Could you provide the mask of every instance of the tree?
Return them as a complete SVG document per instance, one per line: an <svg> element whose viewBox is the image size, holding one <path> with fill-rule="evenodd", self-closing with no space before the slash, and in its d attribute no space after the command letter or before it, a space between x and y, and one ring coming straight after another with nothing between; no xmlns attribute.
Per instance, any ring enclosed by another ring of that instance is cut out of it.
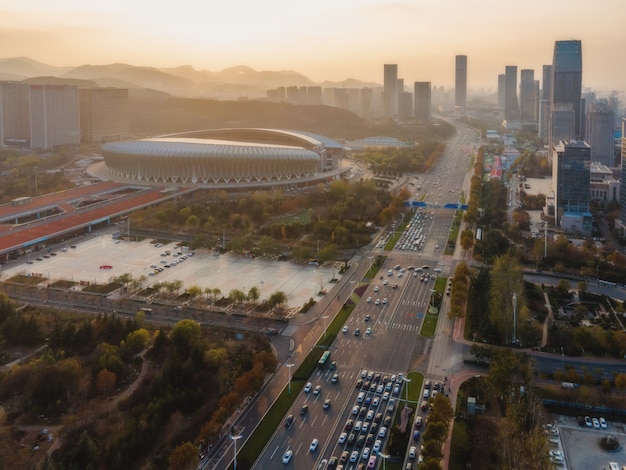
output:
<svg viewBox="0 0 626 470"><path fill-rule="evenodd" d="M186 291L190 299L192 300L198 297L202 294L202 288L197 285L193 285L188 288L187 289Z"/></svg>
<svg viewBox="0 0 626 470"><path fill-rule="evenodd" d="M185 319L177 323L173 328L171 334L171 339L177 351L183 358L187 358L192 351L198 346L201 339L201 327L195 320Z"/></svg>
<svg viewBox="0 0 626 470"><path fill-rule="evenodd" d="M170 455L168 461L169 465L168 470L192 470L197 468L199 461L198 452L196 446L192 443L188 441L176 447Z"/></svg>
<svg viewBox="0 0 626 470"><path fill-rule="evenodd" d="M258 288L259 287L253 286L248 292L247 296L248 300L253 301L251 302L256 302L259 300L260 296L260 292Z"/></svg>
<svg viewBox="0 0 626 470"><path fill-rule="evenodd" d="M96 377L96 383L95 381L96 390L102 395L107 395L112 392L115 386L117 378L116 374L103 368Z"/></svg>
<svg viewBox="0 0 626 470"><path fill-rule="evenodd" d="M280 305L286 302L287 301L287 297L285 293L281 291L278 291L270 295L270 297L267 302L269 307L272 308Z"/></svg>

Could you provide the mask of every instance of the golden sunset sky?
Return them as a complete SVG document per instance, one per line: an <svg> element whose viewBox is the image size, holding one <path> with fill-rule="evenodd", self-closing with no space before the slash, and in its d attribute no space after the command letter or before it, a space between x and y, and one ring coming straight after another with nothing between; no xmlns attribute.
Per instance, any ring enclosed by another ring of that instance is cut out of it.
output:
<svg viewBox="0 0 626 470"><path fill-rule="evenodd" d="M236 65L247 65L258 70L295 70L317 81L352 78L383 83L383 63L397 63L400 77L409 85L416 81L430 81L435 85L454 86L454 55L468 55L468 88L497 88L497 76L508 65L535 69L535 79L541 79L541 66L552 62L554 40L581 39L583 46L583 84L598 90L626 89L626 51L626 0L527 0L520 2L497 0L315 0L180 0L174 1L152 0L0 0L0 58L24 56L52 65L72 66L121 62L140 66L171 67L188 64L199 70L217 71Z"/></svg>

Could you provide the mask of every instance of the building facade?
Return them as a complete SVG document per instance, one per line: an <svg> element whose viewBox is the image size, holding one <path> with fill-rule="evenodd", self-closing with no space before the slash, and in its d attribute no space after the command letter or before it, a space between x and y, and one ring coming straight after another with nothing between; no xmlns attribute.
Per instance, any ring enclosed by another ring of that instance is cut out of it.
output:
<svg viewBox="0 0 626 470"><path fill-rule="evenodd" d="M415 119L427 121L431 119L431 82L414 82L414 115Z"/></svg>
<svg viewBox="0 0 626 470"><path fill-rule="evenodd" d="M583 137L581 130L581 126L583 114L581 111L582 104L581 100L582 86L582 50L581 41L577 40L566 40L564 41L556 41L554 49L552 69L552 103L553 109L562 108L570 108L574 114L574 125L573 134L565 138L569 139L579 139ZM553 142L558 142L557 138L553 138Z"/></svg>
<svg viewBox="0 0 626 470"><path fill-rule="evenodd" d="M589 209L589 204L591 196L590 187L590 161L591 150L589 145L583 141L570 140L561 142L554 146L553 157L553 177L555 225L570 233L579 232L583 234L590 234L592 229L591 216Z"/></svg>
<svg viewBox="0 0 626 470"><path fill-rule="evenodd" d="M397 64L384 64L383 102L383 108L384 118L391 119L398 114L398 68Z"/></svg>
<svg viewBox="0 0 626 470"><path fill-rule="evenodd" d="M539 114L539 82L534 79L534 70L530 69L522 69L520 73L520 110L522 127L526 130L536 132L537 130Z"/></svg>
<svg viewBox="0 0 626 470"><path fill-rule="evenodd" d="M615 201L616 202L620 202L620 182L614 175L612 169L598 162L592 161L590 165L590 196L593 201L604 204Z"/></svg>
<svg viewBox="0 0 626 470"><path fill-rule="evenodd" d="M507 122L507 127L516 122L520 122L520 111L517 93L517 66L505 66L505 119Z"/></svg>
<svg viewBox="0 0 626 470"><path fill-rule="evenodd" d="M116 140L120 140L128 135L129 131L128 104L128 89L110 88L80 88L79 92L80 114L81 143L98 143Z"/></svg>
<svg viewBox="0 0 626 470"><path fill-rule="evenodd" d="M599 162L609 167L613 167L615 163L615 154L613 133L614 123L614 113L607 105L600 103L596 103L586 112L586 140L591 147L591 160L595 162Z"/></svg>
<svg viewBox="0 0 626 470"><path fill-rule="evenodd" d="M455 106L460 112L464 112L467 102L467 55L457 55L455 58Z"/></svg>

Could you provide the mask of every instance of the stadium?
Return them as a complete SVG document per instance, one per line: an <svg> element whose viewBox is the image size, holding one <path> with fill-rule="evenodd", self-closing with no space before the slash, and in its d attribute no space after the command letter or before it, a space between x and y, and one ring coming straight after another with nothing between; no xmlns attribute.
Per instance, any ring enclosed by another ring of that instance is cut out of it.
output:
<svg viewBox="0 0 626 470"><path fill-rule="evenodd" d="M344 154L344 145L326 137L302 131L252 128L230 128L188 132L132 141L112 142L103 145L102 152L106 166L112 175L146 184L177 184L257 186L307 184L335 178L341 173L340 164Z"/></svg>

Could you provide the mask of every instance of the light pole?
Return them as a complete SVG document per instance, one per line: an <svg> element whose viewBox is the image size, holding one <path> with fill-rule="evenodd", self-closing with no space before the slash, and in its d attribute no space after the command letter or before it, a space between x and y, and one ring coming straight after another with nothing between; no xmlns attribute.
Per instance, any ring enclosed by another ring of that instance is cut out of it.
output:
<svg viewBox="0 0 626 470"><path fill-rule="evenodd" d="M391 456L388 454L384 454L379 452L379 456L383 459L383 469L385 470L386 468L386 460Z"/></svg>
<svg viewBox="0 0 626 470"><path fill-rule="evenodd" d="M513 294L512 300L513 306L513 344L517 344L516 335L516 315L517 299L517 295L515 291Z"/></svg>
<svg viewBox="0 0 626 470"><path fill-rule="evenodd" d="M561 348L562 365L561 369L564 370L564 351L562 346Z"/></svg>
<svg viewBox="0 0 626 470"><path fill-rule="evenodd" d="M323 315L322 317L324 320L324 338L326 338L327 334L327 324L326 320L330 317L327 315Z"/></svg>
<svg viewBox="0 0 626 470"><path fill-rule="evenodd" d="M369 256L368 258L369 260L369 264L368 275L371 270L372 266L372 261L374 257L373 256Z"/></svg>
<svg viewBox="0 0 626 470"><path fill-rule="evenodd" d="M289 376L288 377L288 393L290 396L291 390L291 367L292 367L296 364L292 363L289 363L291 364L285 364L285 365L288 369Z"/></svg>
<svg viewBox="0 0 626 470"><path fill-rule="evenodd" d="M237 459L236 461L237 455L237 440L241 439L244 436L240 435L234 436L231 432L230 439L232 439L234 442L234 463L233 470L236 470L237 468Z"/></svg>
<svg viewBox="0 0 626 470"><path fill-rule="evenodd" d="M405 388L406 392L405 396L406 400L405 404L405 408L408 407L408 385L411 381L412 380L406 377L407 376L402 376L402 378L405 383Z"/></svg>

